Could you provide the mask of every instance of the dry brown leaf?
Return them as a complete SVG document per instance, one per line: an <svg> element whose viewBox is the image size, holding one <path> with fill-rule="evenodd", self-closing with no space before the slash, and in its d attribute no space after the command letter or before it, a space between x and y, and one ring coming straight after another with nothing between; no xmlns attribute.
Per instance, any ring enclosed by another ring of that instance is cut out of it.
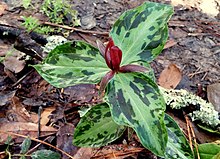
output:
<svg viewBox="0 0 220 159"><path fill-rule="evenodd" d="M25 122L25 121L28 122L33 122L29 113L26 109L21 103L22 102L20 102L18 97L14 96L11 100L12 101L11 104L11 109L8 110L6 114L7 114L8 118L12 121Z"/></svg>
<svg viewBox="0 0 220 159"><path fill-rule="evenodd" d="M144 149L145 148L134 147L130 145L129 146L127 145L118 144L116 145L112 145L106 146L101 149L97 152L96 153L94 157L93 155L93 158L100 159L106 158L111 159L123 159L127 157L136 158L137 153L143 151Z"/></svg>
<svg viewBox="0 0 220 159"><path fill-rule="evenodd" d="M180 69L174 64L170 64L169 66L162 71L159 77L158 82L159 85L167 89L173 89L178 85L181 80L182 76Z"/></svg>
<svg viewBox="0 0 220 159"><path fill-rule="evenodd" d="M45 108L43 111L41 115L41 125L45 125L49 122L50 118L49 120L49 115L55 110L57 109L54 107L47 107L49 108Z"/></svg>
<svg viewBox="0 0 220 159"><path fill-rule="evenodd" d="M209 85L207 87L207 94L209 102L211 102L215 108L216 111L220 112L220 83L217 83Z"/></svg>
<svg viewBox="0 0 220 159"><path fill-rule="evenodd" d="M34 138L37 138L38 130L38 124L33 123L17 122L4 122L0 123L0 131L3 132L1 131L11 132L15 133L20 134ZM57 132L57 130L55 128L47 126L42 126L41 129L41 136L45 135L49 135L49 134ZM1 133L0 136L0 144L2 144L7 140L8 134L4 133ZM15 143L16 142L21 142L23 139L19 137L15 136L10 136L14 139L16 139Z"/></svg>
<svg viewBox="0 0 220 159"><path fill-rule="evenodd" d="M74 156L74 159L83 159L81 158L86 159L90 159L92 156L93 149L90 147L81 147Z"/></svg>
<svg viewBox="0 0 220 159"><path fill-rule="evenodd" d="M2 92L4 91L0 92L0 106L3 106L7 104L14 95L15 95L16 91L6 92Z"/></svg>
<svg viewBox="0 0 220 159"><path fill-rule="evenodd" d="M165 49L169 48L177 44L177 42L171 39L172 40L168 40L165 45L164 48Z"/></svg>
<svg viewBox="0 0 220 159"><path fill-rule="evenodd" d="M23 70L24 67L26 62L24 60L20 60L20 58L24 56L24 53L21 52L17 50L13 50L12 55L7 55L5 58L3 63L4 63L5 68L11 71L11 72L18 73L22 70Z"/></svg>
<svg viewBox="0 0 220 159"><path fill-rule="evenodd" d="M5 11L8 7L4 2L0 2L0 16L4 14Z"/></svg>

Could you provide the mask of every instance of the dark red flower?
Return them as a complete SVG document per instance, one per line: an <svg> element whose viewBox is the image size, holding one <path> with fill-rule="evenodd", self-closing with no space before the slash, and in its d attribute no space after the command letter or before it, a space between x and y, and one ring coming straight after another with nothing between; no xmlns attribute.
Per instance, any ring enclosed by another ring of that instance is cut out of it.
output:
<svg viewBox="0 0 220 159"><path fill-rule="evenodd" d="M106 47L105 46L101 41L97 40L97 45L101 53L105 59L107 66L111 69L102 79L100 83L100 90L102 93L105 89L110 80L114 77L115 74L119 72L123 73L136 72L146 72L150 71L143 66L132 64L130 64L124 65L120 67L120 65L122 58L122 51L116 46L115 45L111 37Z"/></svg>
<svg viewBox="0 0 220 159"><path fill-rule="evenodd" d="M109 68L114 71L118 72L119 70L122 57L122 52L118 47L114 45L114 43L112 39L110 39L109 42L106 47L105 52L105 60Z"/></svg>

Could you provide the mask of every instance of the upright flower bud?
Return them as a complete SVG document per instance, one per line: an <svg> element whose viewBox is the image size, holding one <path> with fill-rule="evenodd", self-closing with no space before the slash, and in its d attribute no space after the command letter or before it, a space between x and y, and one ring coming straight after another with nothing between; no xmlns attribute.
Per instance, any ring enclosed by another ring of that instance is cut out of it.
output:
<svg viewBox="0 0 220 159"><path fill-rule="evenodd" d="M110 69L117 72L118 71L119 71L121 61L122 57L122 52L118 47L114 45L114 43L112 39L110 39L108 44L107 45L105 52L105 60L107 64Z"/></svg>

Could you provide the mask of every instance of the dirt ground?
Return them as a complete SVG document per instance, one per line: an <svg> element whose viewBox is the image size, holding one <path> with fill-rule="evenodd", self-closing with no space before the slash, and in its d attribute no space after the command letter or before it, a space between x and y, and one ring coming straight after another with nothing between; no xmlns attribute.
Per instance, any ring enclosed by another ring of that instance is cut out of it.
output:
<svg viewBox="0 0 220 159"><path fill-rule="evenodd" d="M0 127L13 131L16 129L14 122L18 122L25 127L30 127L30 122L37 123L39 105L43 107L45 113L42 122L45 123L45 127L42 131L49 141L54 142L54 137L56 137L55 145L61 149L67 147L66 151L73 155L81 155L87 158L91 157L98 158L105 156L111 157L112 151L120 158L142 158L148 156L148 158L158 158L148 151L143 149L137 139L133 139L129 141L122 139L111 145L100 149L80 148L74 147L71 143L72 137L62 135L68 133L72 134L74 127L79 121L79 116L77 112L77 106L83 105L94 102L94 94L97 93L95 86L91 85L87 86L66 88L63 95L60 89L55 88L50 85L39 76L34 69L26 66L30 63L15 62L16 66L12 65L14 59L10 59L0 64ZM174 5L175 12L169 23L169 37L168 42L165 48L159 56L152 64L157 78L158 78L163 69L173 62L182 71L183 77L177 88L182 88L194 92L198 92L198 84L204 91L208 85L220 82L220 15L219 11L220 7L220 2L216 0L204 1L206 0L174 0L168 1L154 0L154 2L160 2ZM78 11L81 24L79 28L85 30L85 33L79 32L70 32L67 38L70 40L80 39L95 45L96 38L106 42L108 36L99 34L95 35L88 34L87 31L109 32L116 19L125 11L141 4L146 0L82 0L72 2L72 7ZM41 18L44 18L38 10L25 10L21 6L21 1L5 0L4 1L8 8L0 16L0 25L6 25L15 28L21 28L21 16L30 15ZM10 50L16 39L2 36L0 38L0 56L5 56L6 52ZM201 130L197 130L199 142L213 141L217 138ZM37 137L37 125L34 125L32 136ZM41 5L41 0L37 0L33 2L37 9ZM30 135L30 131L23 130L23 135ZM0 144L0 150L4 152L5 146ZM17 146L22 139L16 138ZM13 148L14 153L18 151L18 146ZM49 127L49 123L54 123L54 127ZM55 128L58 128L58 134ZM34 63L32 60L30 64ZM72 124L65 124L66 122Z"/></svg>

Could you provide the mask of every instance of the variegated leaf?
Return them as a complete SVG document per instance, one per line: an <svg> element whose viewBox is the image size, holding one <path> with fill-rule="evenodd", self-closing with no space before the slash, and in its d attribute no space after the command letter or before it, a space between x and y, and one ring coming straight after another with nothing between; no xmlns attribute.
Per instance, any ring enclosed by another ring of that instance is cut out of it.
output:
<svg viewBox="0 0 220 159"><path fill-rule="evenodd" d="M167 140L167 133L166 128L164 122L164 118L165 104L163 99L157 86L149 77L144 74L135 72L137 73L119 73L115 75L115 76L109 84L107 89L106 96L105 100L109 103L111 112L114 120L117 124L121 125L125 125L133 128L136 132L139 138L141 143L148 149L154 153L159 156L164 156Z"/></svg>
<svg viewBox="0 0 220 159"><path fill-rule="evenodd" d="M125 129L125 127L119 125L114 122L111 116L111 111L110 113L109 106L105 103L101 104L100 104L93 107L83 116L75 129L73 143L74 145L84 147L99 147L111 142L115 140L121 136Z"/></svg>
<svg viewBox="0 0 220 159"><path fill-rule="evenodd" d="M188 142L184 135L175 121L167 114L165 114L165 123L167 128L168 134L168 141L165 154L166 158L167 159L192 159L194 158Z"/></svg>
<svg viewBox="0 0 220 159"><path fill-rule="evenodd" d="M60 88L70 86L77 84L95 83L99 82L104 75L110 70L107 66L104 59L100 53L99 53L98 49L84 42L78 41L69 42L59 46L52 50L42 64L34 65L35 68L42 77L51 84L55 86Z"/></svg>
<svg viewBox="0 0 220 159"><path fill-rule="evenodd" d="M117 46L121 49L123 54L122 61L121 65L129 64L133 62L141 60L150 62L161 52L167 39L168 35L168 31L167 22L172 14L173 10L172 6L157 3L149 2L145 2L144 4L136 8L126 12L122 14L118 20L115 23L110 33L110 37L111 36L116 46Z"/></svg>

